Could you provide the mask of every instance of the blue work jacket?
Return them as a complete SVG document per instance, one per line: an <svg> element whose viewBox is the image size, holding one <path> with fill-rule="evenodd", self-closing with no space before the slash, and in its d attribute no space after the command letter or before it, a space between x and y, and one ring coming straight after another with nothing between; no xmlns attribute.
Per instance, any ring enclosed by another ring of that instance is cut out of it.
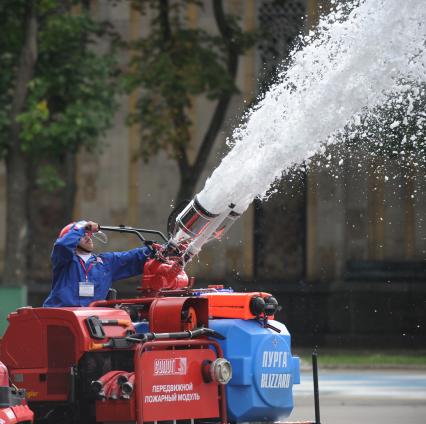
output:
<svg viewBox="0 0 426 424"><path fill-rule="evenodd" d="M88 306L92 301L105 299L113 281L132 277L142 273L146 259L153 252L146 246L123 252L110 252L97 255L93 254L86 263L82 264L81 259L75 252L81 238L85 235L85 229L74 226L69 232L55 242L51 256L51 260L53 268L52 288L50 293L42 306L47 307ZM94 297L79 297L79 282L89 281L94 284Z"/></svg>

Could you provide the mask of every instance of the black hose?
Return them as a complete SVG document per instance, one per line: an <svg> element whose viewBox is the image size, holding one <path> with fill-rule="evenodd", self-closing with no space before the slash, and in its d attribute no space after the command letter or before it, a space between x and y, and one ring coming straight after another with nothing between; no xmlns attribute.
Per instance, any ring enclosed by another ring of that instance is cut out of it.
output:
<svg viewBox="0 0 426 424"><path fill-rule="evenodd" d="M213 329L203 327L198 329L179 332L165 333L154 333L150 332L129 336L125 339L131 342L138 343L142 343L147 341L158 340L164 340L175 339L179 340L186 339L191 339L206 335L219 339L223 340L226 338L221 334Z"/></svg>
<svg viewBox="0 0 426 424"><path fill-rule="evenodd" d="M168 240L164 234L160 231L140 228L136 228L130 227L123 225L119 225L121 226L100 226L99 229L105 231L117 232L124 233L132 233L137 235L141 240L145 242L146 241L142 234L143 233L150 234L154 234L160 236L163 240L167 242Z"/></svg>

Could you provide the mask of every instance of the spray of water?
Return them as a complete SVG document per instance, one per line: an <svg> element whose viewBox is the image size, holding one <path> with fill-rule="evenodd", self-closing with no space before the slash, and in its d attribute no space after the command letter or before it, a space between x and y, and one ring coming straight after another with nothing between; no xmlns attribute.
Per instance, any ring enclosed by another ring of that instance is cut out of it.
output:
<svg viewBox="0 0 426 424"><path fill-rule="evenodd" d="M205 208L214 213L220 213L231 203L236 204L237 212L243 212L255 198L264 196L273 183L292 167L308 160L326 144L332 143L339 139L338 134L346 128L356 125L361 116L366 116L366 111L371 113L380 105L394 101L399 97L420 96L423 90L415 88L426 82L426 0L361 0L337 4L331 14L322 18L315 32L300 38L300 46L291 53L289 68L281 73L279 80L245 116L244 123L235 129L228 143L232 148L206 183L198 198ZM425 122L419 118L419 125Z"/></svg>

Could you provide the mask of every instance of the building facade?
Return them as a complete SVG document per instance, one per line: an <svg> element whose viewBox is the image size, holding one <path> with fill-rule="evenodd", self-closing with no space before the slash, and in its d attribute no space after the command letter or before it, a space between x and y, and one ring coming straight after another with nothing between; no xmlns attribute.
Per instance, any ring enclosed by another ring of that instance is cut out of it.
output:
<svg viewBox="0 0 426 424"><path fill-rule="evenodd" d="M278 193L266 202L255 202L234 225L223 241L208 244L187 270L204 283L221 283L245 290L268 290L276 294L283 306L279 316L292 328L296 343L310 345L330 345L346 347L368 343L405 347L424 346L426 338L423 323L426 294L426 224L425 173L414 168L409 175L399 172L398 163L388 162L386 172L374 173L380 159L366 159L364 154L345 156L345 148L341 146L338 159L327 162L320 158L315 166L285 176L279 184ZM137 156L140 140L139 128L125 126L126 117L135 107L137 94L121 97L112 130L107 134L101 154L80 153L77 163L77 195L73 215L75 219L86 218L108 225L123 224L166 231L167 217L174 207L178 186L178 166L162 152L146 164ZM290 50L295 36L315 23L321 8L327 8L327 2L318 0L232 0L224 2L227 11L241 17L241 25L246 30L268 27L273 36L240 58L237 81L240 92L234 96L224 124L199 184L198 191L226 152L225 139L239 123L246 104L252 102L258 92L266 88ZM109 19L125 40L137 39L149 31L148 18L132 10L127 2L112 3L93 0L92 13L100 19ZM205 98L196 98L192 110L194 140L200 140L207 127L215 104ZM217 34L210 0L205 0L201 9L190 6L188 12L189 21ZM30 284L32 304L39 304L49 288L49 260L46 256L45 280ZM107 247L112 250L125 249L137 245L136 240L121 236L112 236ZM0 165L0 227L5 227L5 169ZM0 232L0 265L4 255L4 232ZM121 285L123 292L132 292L135 282ZM194 144L193 155L198 147Z"/></svg>

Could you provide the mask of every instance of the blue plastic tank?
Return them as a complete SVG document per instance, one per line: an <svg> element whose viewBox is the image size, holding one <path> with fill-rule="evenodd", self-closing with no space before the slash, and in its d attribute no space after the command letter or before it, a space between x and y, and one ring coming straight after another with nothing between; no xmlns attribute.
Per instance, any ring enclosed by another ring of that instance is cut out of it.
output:
<svg viewBox="0 0 426 424"><path fill-rule="evenodd" d="M258 321L252 320L230 319L210 319L209 327L219 332L227 338L223 340L218 340L224 352L224 357L231 362L233 375L226 387L229 420L237 422L254 421L276 421L281 420L289 416L293 408L293 397L292 390L293 384L300 384L300 358L291 356L291 337L285 325L277 321L272 320L268 322L280 331L279 333L269 328L264 328Z"/></svg>

